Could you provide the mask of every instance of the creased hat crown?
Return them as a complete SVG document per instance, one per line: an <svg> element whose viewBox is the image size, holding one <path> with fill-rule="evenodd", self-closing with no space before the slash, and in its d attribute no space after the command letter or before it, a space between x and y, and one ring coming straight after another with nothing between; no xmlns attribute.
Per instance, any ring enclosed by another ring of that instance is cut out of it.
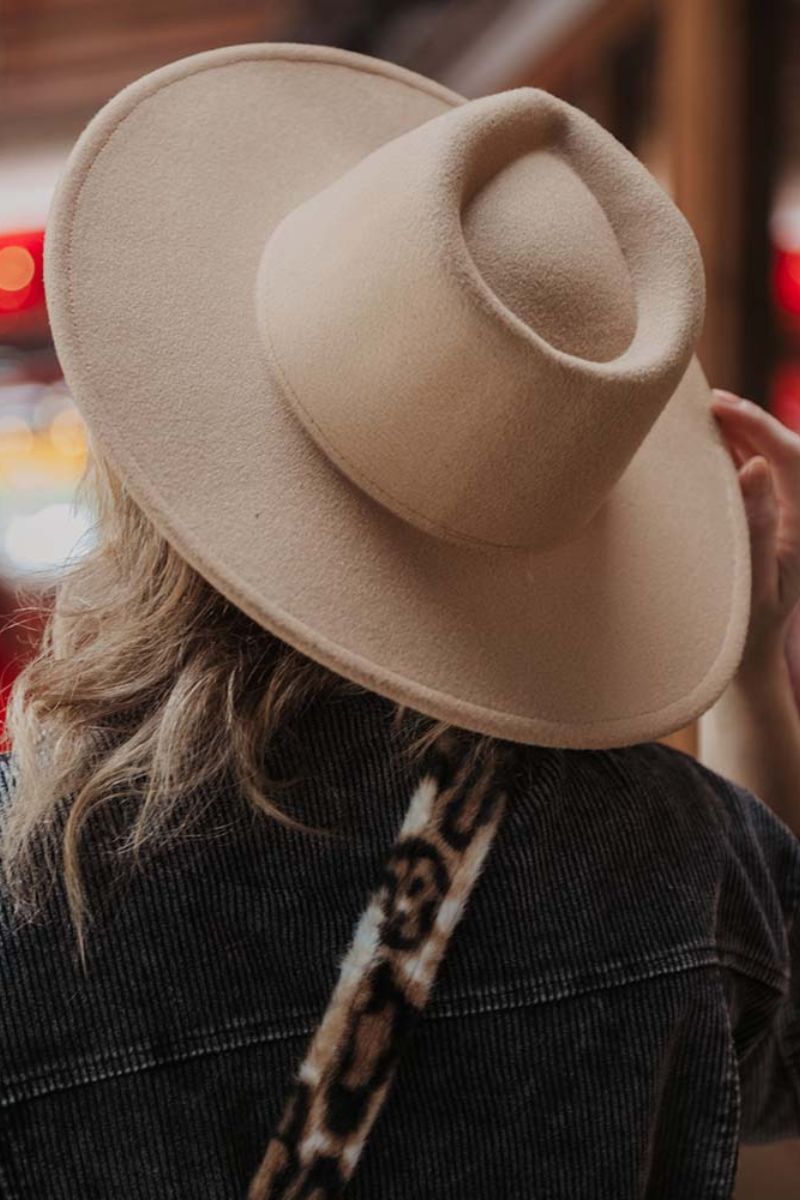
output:
<svg viewBox="0 0 800 1200"><path fill-rule="evenodd" d="M523 89L472 101L392 64L328 47L265 43L220 48L167 65L128 86L93 118L73 150L51 204L45 243L45 283L53 337L67 383L94 437L131 496L175 551L228 601L292 648L369 690L466 730L537 745L574 748L622 746L665 736L706 711L732 679L746 638L751 590L747 523L736 470L712 416L708 382L691 351L704 301L696 244L671 201L635 159L585 115L538 91Z"/></svg>
<svg viewBox="0 0 800 1200"><path fill-rule="evenodd" d="M462 104L380 147L281 221L264 248L257 279L257 319L273 375L308 432L350 479L404 519L444 539L477 545L542 548L564 540L591 518L649 430L689 363L704 308L702 269L693 234L671 201L638 161L589 117L545 92L522 88Z"/></svg>

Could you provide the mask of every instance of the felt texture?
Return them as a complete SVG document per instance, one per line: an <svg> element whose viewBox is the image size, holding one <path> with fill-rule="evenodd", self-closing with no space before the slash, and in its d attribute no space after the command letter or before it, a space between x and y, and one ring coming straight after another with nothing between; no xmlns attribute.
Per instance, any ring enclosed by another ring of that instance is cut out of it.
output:
<svg viewBox="0 0 800 1200"><path fill-rule="evenodd" d="M393 139L284 218L267 243L258 274L258 318L276 381L310 433L355 482L410 522L450 540L492 547L548 548L568 538L595 513L680 380L688 364L703 309L702 272L695 240L674 205L641 165L590 118L541 91L523 88L468 103ZM543 327L568 344L584 346L586 357L566 354L543 336ZM516 282L516 302L527 322L502 303L507 278ZM480 183L479 213L468 212L466 240L460 213ZM606 218L589 186L606 202ZM499 172L508 159L521 170ZM522 229L518 214L523 205L529 210Z"/></svg>
<svg viewBox="0 0 800 1200"><path fill-rule="evenodd" d="M670 733L712 705L733 675L741 653L750 604L747 529L736 475L710 413L708 386L691 352L703 306L702 273L692 235L666 195L631 156L586 116L531 88L468 102L420 76L379 61L329 48L259 43L207 52L162 68L124 89L89 123L70 156L51 208L45 239L45 285L54 338L68 384L96 439L163 534L218 589L262 625L344 676L433 716L511 740L569 747L625 745Z"/></svg>

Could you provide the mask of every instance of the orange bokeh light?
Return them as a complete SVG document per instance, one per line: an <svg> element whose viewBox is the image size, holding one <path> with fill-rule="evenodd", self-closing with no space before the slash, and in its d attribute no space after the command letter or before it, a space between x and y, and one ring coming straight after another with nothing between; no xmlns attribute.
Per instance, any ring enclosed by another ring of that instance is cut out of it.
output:
<svg viewBox="0 0 800 1200"><path fill-rule="evenodd" d="M45 312L43 278L43 230L30 230L0 235L0 331L6 318L13 322L20 314L40 315L44 317Z"/></svg>
<svg viewBox="0 0 800 1200"><path fill-rule="evenodd" d="M33 280L36 268L35 261L30 251L23 246L11 245L0 248L0 290L15 292L27 287Z"/></svg>

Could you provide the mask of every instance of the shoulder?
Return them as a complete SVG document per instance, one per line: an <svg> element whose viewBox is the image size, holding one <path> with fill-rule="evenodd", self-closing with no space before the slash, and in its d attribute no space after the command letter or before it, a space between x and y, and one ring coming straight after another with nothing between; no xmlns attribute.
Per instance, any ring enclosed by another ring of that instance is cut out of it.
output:
<svg viewBox="0 0 800 1200"><path fill-rule="evenodd" d="M617 748L543 751L538 747L530 747L525 776L528 783L535 786L536 778L548 773L549 755L554 755L561 786L571 790L587 790L608 799L615 798L617 808L624 808L627 802L637 806L637 812L647 809L701 812L723 827L740 822L753 814L770 819L770 810L750 792L707 767L689 754L660 742L645 742Z"/></svg>
<svg viewBox="0 0 800 1200"><path fill-rule="evenodd" d="M636 845L642 855L650 850L655 864L672 852L699 875L715 876L723 889L736 879L735 891L749 891L754 903L760 900L775 920L780 909L786 919L800 904L800 840L758 796L682 751L659 742L645 742L615 749L557 751L560 779L547 791L564 795L569 809L580 809L580 827L589 839L615 837ZM535 789L536 754L532 754L529 776Z"/></svg>
<svg viewBox="0 0 800 1200"><path fill-rule="evenodd" d="M633 770L639 773L654 786L667 788L673 794L695 802L701 802L726 833L732 835L739 831L756 829L778 833L782 841L791 843L799 841L774 812L752 791L710 768L688 753L662 743L649 742L607 752L618 761L627 760Z"/></svg>
<svg viewBox="0 0 800 1200"><path fill-rule="evenodd" d="M700 803L711 822L723 852L717 907L718 934L732 960L747 962L750 971L754 960L777 962L779 976L787 971L787 932L800 916L800 839L758 795L723 775L717 773L689 755L658 743L635 748L643 764L649 764L666 778L685 781L685 797L692 803Z"/></svg>
<svg viewBox="0 0 800 1200"><path fill-rule="evenodd" d="M648 771L692 801L701 802L734 852L750 856L754 853L776 868L796 900L800 900L800 839L758 795L735 781L713 770L687 753L659 743L646 743L630 748L641 769Z"/></svg>
<svg viewBox="0 0 800 1200"><path fill-rule="evenodd" d="M668 770L674 769L683 775L709 803L709 808L719 823L725 835L736 847L755 846L768 857L775 860L783 860L796 898L800 900L800 839L758 795L731 779L714 771L689 755L657 743L641 748L653 762L669 762Z"/></svg>
<svg viewBox="0 0 800 1200"><path fill-rule="evenodd" d="M724 806L729 803L737 791L751 795L727 778L711 769L690 754L664 743L651 741L604 752L617 762L627 762L633 770L645 776L655 784L679 790L687 796L714 798L714 808L721 802Z"/></svg>

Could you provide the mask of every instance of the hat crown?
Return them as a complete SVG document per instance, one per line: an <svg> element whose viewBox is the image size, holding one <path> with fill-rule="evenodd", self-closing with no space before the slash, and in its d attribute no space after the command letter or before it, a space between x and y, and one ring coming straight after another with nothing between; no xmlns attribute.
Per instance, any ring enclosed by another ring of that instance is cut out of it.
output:
<svg viewBox="0 0 800 1200"><path fill-rule="evenodd" d="M704 310L702 268L693 235L671 201L634 157L586 115L540 90L524 88L464 103L387 143L283 218L263 249L256 286L257 319L270 371L309 434L351 480L397 515L436 536L470 545L543 549L566 539L593 517L685 373Z"/></svg>
<svg viewBox="0 0 800 1200"><path fill-rule="evenodd" d="M606 216L591 191L556 151L545 148L525 153L498 168L463 206L462 221L464 241L475 265L500 302L547 343L565 353L598 362L609 361L626 351L636 333L636 305L632 282L623 254Z"/></svg>

